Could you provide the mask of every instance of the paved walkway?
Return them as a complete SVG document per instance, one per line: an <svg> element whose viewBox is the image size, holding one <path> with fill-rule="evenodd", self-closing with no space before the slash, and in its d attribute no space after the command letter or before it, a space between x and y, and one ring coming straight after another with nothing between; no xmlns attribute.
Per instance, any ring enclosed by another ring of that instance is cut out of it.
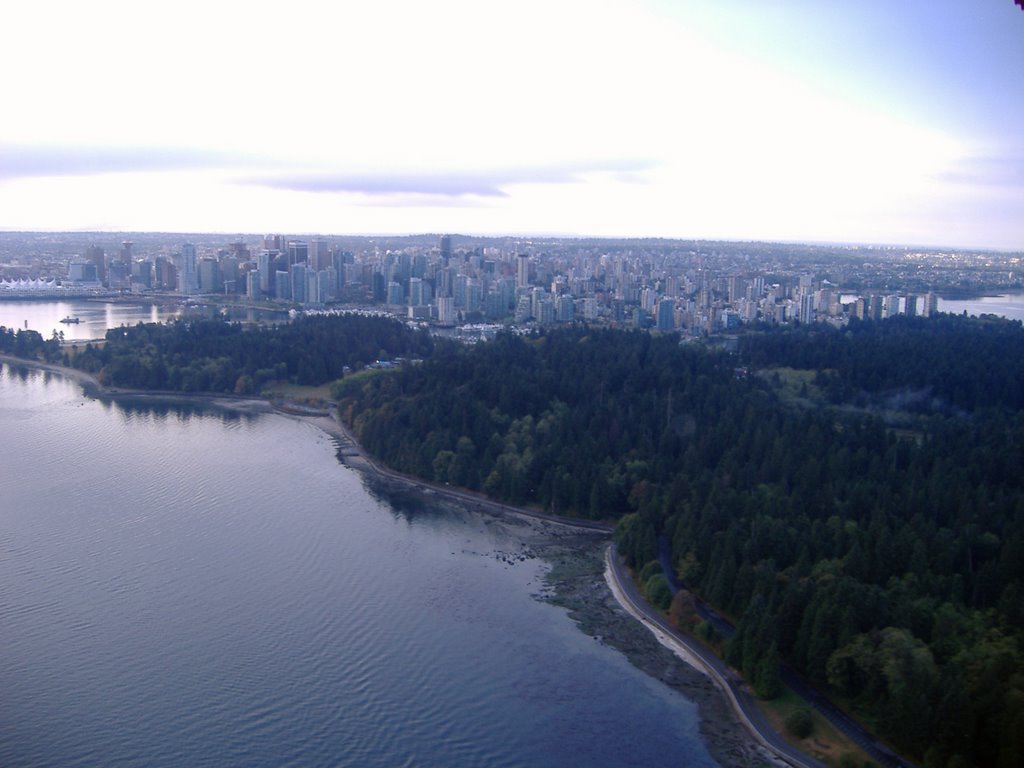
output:
<svg viewBox="0 0 1024 768"><path fill-rule="evenodd" d="M652 608L640 594L632 580L625 573L613 543L606 551L606 578L613 593L623 608L650 629L660 641L697 669L708 675L721 689L741 722L762 746L786 764L800 768L826 768L825 764L803 753L785 742L766 720L741 682L720 659L695 641L679 632L670 622Z"/></svg>

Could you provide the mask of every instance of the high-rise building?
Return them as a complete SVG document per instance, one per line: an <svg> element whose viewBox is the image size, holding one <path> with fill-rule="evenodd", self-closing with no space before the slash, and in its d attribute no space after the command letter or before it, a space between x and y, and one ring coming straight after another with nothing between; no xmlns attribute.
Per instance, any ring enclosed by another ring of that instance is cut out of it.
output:
<svg viewBox="0 0 1024 768"><path fill-rule="evenodd" d="M291 299L291 277L288 271L282 270L276 270L275 272L274 287L275 285L274 294L275 298L280 301L287 301Z"/></svg>
<svg viewBox="0 0 1024 768"><path fill-rule="evenodd" d="M307 278L306 277L306 263L304 261L291 264L289 271L291 280L290 297L293 302L302 303L306 301ZM291 243L288 247L291 248Z"/></svg>
<svg viewBox="0 0 1024 768"><path fill-rule="evenodd" d="M904 314L911 317L916 316L917 312L917 296L909 293L905 299Z"/></svg>
<svg viewBox="0 0 1024 768"><path fill-rule="evenodd" d="M249 299L253 300L257 300L263 297L265 293L261 288L261 280L262 276L259 269L248 271L247 276L246 294Z"/></svg>
<svg viewBox="0 0 1024 768"><path fill-rule="evenodd" d="M152 263L146 259L139 259L132 262L131 269L131 281L133 292L144 290L148 290L152 288Z"/></svg>
<svg viewBox="0 0 1024 768"><path fill-rule="evenodd" d="M99 246L93 245L86 248L85 255L86 259L95 265L97 279L102 283L105 283L107 274L105 252L103 248Z"/></svg>
<svg viewBox="0 0 1024 768"><path fill-rule="evenodd" d="M412 277L409 284L409 304L412 306L419 306L424 304L423 295L423 282L420 278Z"/></svg>
<svg viewBox="0 0 1024 768"><path fill-rule="evenodd" d="M198 277L199 275L199 291L206 293L220 293L223 289L223 281L218 260L211 257L204 257L199 262Z"/></svg>
<svg viewBox="0 0 1024 768"><path fill-rule="evenodd" d="M313 238L309 241L308 248L308 260L310 268L316 272L327 269L331 262L331 258L330 249L328 241L320 238Z"/></svg>
<svg viewBox="0 0 1024 768"><path fill-rule="evenodd" d="M300 263L306 263L308 260L308 253L309 251L308 244L303 241L289 241L287 245L287 250L288 266L290 267L295 264Z"/></svg>
<svg viewBox="0 0 1024 768"><path fill-rule="evenodd" d="M657 303L656 325L657 331L668 332L674 330L675 320L674 316L675 304L675 300L670 298L663 298Z"/></svg>
<svg viewBox="0 0 1024 768"><path fill-rule="evenodd" d="M257 271L259 274L259 288L262 295L267 296L271 295L271 282L273 272L271 268L274 252L266 249L260 251L257 257Z"/></svg>
<svg viewBox="0 0 1024 768"><path fill-rule="evenodd" d="M529 256L526 254L519 254L517 257L517 288L526 288L529 284Z"/></svg>
<svg viewBox="0 0 1024 768"><path fill-rule="evenodd" d="M438 324L446 326L455 324L455 313L454 302L451 297L438 297L437 304Z"/></svg>
<svg viewBox="0 0 1024 768"><path fill-rule="evenodd" d="M198 265L195 245L191 243L184 243L181 250L180 283L179 288L181 292L187 295L195 294L199 292L199 284Z"/></svg>
<svg viewBox="0 0 1024 768"><path fill-rule="evenodd" d="M801 296L799 314L798 318L801 323L808 324L814 322L815 316L815 298L813 293L807 293Z"/></svg>
<svg viewBox="0 0 1024 768"><path fill-rule="evenodd" d="M575 301L573 297L567 293L558 297L557 312L557 318L558 322L568 323L574 321L575 307Z"/></svg>
<svg viewBox="0 0 1024 768"><path fill-rule="evenodd" d="M387 284L387 303L390 305L400 305L405 303L404 290L401 283L393 280Z"/></svg>

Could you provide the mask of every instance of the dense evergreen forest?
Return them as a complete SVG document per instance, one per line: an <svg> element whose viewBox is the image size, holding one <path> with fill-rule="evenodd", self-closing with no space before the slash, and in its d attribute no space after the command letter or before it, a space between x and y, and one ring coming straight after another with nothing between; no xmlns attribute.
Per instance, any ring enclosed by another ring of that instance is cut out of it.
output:
<svg viewBox="0 0 1024 768"><path fill-rule="evenodd" d="M304 316L280 325L249 327L220 320L177 321L167 324L145 324L108 330L104 345L89 344L69 361L73 366L97 375L101 383L119 387L173 391L233 393L240 395L257 394L270 381L289 381L302 385L318 385L342 378L347 367L355 370L380 359L404 356L419 357L430 353L433 343L427 331L414 331L390 318L352 314L339 315Z"/></svg>
<svg viewBox="0 0 1024 768"><path fill-rule="evenodd" d="M56 334L46 341L38 331L25 329L10 329L0 325L0 353L28 359L36 359L41 358L49 362L59 361L61 357L61 338Z"/></svg>
<svg viewBox="0 0 1024 768"><path fill-rule="evenodd" d="M569 515L620 520L616 538L631 566L654 580L658 539L668 541L678 575L702 597L739 621L726 655L765 697L778 693L777 660L787 660L847 704L898 749L929 766L1017 766L1024 762L1024 439L1024 331L1019 323L946 317L852 324L842 331L819 326L749 334L734 354L679 343L678 336L577 328L523 337L508 334L472 348L441 344L424 364L370 380L335 385L343 416L369 451L401 471L486 492L493 497ZM787 393L786 380L801 381L799 397Z"/></svg>

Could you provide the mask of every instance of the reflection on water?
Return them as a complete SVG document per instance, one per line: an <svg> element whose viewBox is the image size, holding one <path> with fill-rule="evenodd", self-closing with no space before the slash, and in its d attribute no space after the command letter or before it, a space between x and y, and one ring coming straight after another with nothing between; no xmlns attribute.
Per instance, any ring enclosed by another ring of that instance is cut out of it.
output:
<svg viewBox="0 0 1024 768"><path fill-rule="evenodd" d="M47 338L51 338L55 333L66 340L87 342L104 339L108 330L140 323L167 322L176 318L188 316L206 317L223 316L230 320L249 323L286 321L286 314L251 308L235 308L184 306L180 303L154 304L139 302L71 300L67 301L0 301L0 326L15 329L28 329L37 331ZM78 319L77 323L61 323L65 319Z"/></svg>

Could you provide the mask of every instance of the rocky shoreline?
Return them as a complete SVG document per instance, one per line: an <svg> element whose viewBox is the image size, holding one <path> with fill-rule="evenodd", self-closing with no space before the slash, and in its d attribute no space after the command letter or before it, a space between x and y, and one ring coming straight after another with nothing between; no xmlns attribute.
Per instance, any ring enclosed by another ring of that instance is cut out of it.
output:
<svg viewBox="0 0 1024 768"><path fill-rule="evenodd" d="M751 738L714 682L660 643L651 632L626 612L617 602L604 578L604 543L585 539L574 541L569 537L538 546L538 554L552 566L547 579L551 591L546 599L567 609L582 631L624 654L633 665L682 694L698 706L700 732L715 760L725 768L757 766L779 762Z"/></svg>

